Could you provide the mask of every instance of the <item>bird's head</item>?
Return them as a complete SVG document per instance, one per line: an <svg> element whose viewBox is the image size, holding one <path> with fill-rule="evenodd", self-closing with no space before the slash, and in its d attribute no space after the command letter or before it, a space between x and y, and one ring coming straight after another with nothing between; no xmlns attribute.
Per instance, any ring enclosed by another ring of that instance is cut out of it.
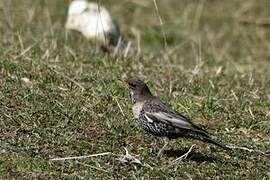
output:
<svg viewBox="0 0 270 180"><path fill-rule="evenodd" d="M127 85L130 91L131 98L133 102L134 103L139 101L143 101L150 97L152 97L152 95L147 85L140 79L136 77L134 78L125 79L124 81Z"/></svg>

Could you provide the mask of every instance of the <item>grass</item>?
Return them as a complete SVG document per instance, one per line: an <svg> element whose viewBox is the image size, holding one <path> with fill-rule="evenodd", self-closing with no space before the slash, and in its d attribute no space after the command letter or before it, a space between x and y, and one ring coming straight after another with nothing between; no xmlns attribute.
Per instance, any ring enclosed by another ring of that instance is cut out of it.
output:
<svg viewBox="0 0 270 180"><path fill-rule="evenodd" d="M167 102L176 110L192 118L194 122L202 125L213 135L226 143L255 148L265 151L270 149L270 73L269 69L270 29L252 24L244 25L239 22L240 18L269 18L268 0L215 1L211 0L197 1L157 1L168 46L164 50L164 39L153 1L101 1L116 18L124 35L136 43L136 32L139 32L141 39L142 58L113 58L105 54L96 52L94 45L75 32L65 32L64 27L65 17L68 6L68 0L51 1L35 0L12 0L0 2L0 28L1 34L0 49L0 173L2 178L79 178L135 178L222 179L270 179L268 158L252 153L237 151L230 153L200 142L180 139L170 144L162 158L158 159L155 155L162 146L162 141L146 134L138 127L132 116L130 102L127 88L116 79L126 76L138 75L147 81L153 92ZM149 166L139 167L130 162L124 164L118 160L118 156L111 155L59 162L49 161L50 158L86 155L109 152L119 155L125 154L125 148ZM192 144L196 144L190 156L176 165L170 166L170 162L185 153Z"/></svg>

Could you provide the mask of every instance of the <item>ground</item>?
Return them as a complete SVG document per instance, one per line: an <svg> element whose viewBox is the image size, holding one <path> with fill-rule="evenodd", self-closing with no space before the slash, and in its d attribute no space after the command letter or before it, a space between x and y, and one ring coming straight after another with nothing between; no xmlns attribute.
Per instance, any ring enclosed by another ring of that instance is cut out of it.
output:
<svg viewBox="0 0 270 180"><path fill-rule="evenodd" d="M122 34L140 48L141 56L114 57L99 51L94 42L87 41L79 32L65 32L64 26L69 0L12 0L0 2L0 127L0 173L2 178L84 178L139 178L228 179L270 179L269 159L261 155L240 151L226 152L214 146L191 140L179 139L170 143L162 157L156 157L158 151L162 146L162 140L144 133L137 125L133 118L128 90L119 79L136 75L144 79L150 87L154 94L159 96L176 110L193 119L194 123L199 124L222 142L267 151L270 147L270 70L270 26L262 20L270 20L269 0L253 0L219 1L215 0L189 1L182 0L156 1L158 9L155 8L154 1L141 0L101 1L115 17L120 26ZM100 156L64 161L49 161L53 158L89 155L107 152L111 153ZM125 147L132 156L140 160L143 164L139 165L121 160L125 154ZM191 145L195 145L188 157L172 164L173 160L187 152Z"/></svg>

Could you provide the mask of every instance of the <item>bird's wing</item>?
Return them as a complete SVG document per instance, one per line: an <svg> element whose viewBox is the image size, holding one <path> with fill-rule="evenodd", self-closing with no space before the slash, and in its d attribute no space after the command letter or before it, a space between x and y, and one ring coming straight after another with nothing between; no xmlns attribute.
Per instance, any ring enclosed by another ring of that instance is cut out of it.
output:
<svg viewBox="0 0 270 180"><path fill-rule="evenodd" d="M207 132L192 123L188 118L180 114L173 111L166 105L160 101L157 103L153 103L150 108L145 108L145 113L144 113L146 118L150 123L150 121L157 122L161 122L178 128L191 130L205 133Z"/></svg>
<svg viewBox="0 0 270 180"><path fill-rule="evenodd" d="M160 122L171 125L171 126L186 129L193 129L193 125L188 121L184 118L175 114L173 114L165 112L160 111L158 112L145 112L145 116L148 121L151 122Z"/></svg>

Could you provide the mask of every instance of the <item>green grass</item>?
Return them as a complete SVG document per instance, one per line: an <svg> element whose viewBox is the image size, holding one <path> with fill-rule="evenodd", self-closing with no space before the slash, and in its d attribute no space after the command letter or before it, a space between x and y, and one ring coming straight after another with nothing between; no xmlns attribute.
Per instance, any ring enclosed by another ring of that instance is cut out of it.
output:
<svg viewBox="0 0 270 180"><path fill-rule="evenodd" d="M79 33L73 32L65 33L64 24L68 1L39 0L11 1L0 1L0 144L0 173L2 178L83 178L143 178L224 179L270 179L268 158L252 153L238 151L227 153L215 147L196 141L179 139L168 146L165 154L160 158L155 157L162 146L162 141L146 134L138 127L132 116L128 89L116 79L126 76L138 75L148 82L154 94L158 95L176 110L192 118L194 122L202 125L213 135L226 143L255 148L266 151L270 149L270 70L269 60L270 56L270 29L253 24L245 25L239 23L241 18L269 18L269 0L206 1L157 1L160 14L164 22L163 28L166 33L168 46L164 50L164 41L158 18L152 1L141 1L137 4L132 1L102 1L116 18L124 35L136 43L136 36L131 29L137 30L140 34L141 40L142 58L114 58L102 53L95 52L95 46L83 38ZM150 166L139 167L131 163L120 163L118 155L126 154L124 148ZM55 162L48 159L59 157L89 155L103 152L110 152L115 154L84 159ZM175 165L169 166L173 160L185 153L192 144L196 145L189 157ZM30 82L24 82L22 78L28 78Z"/></svg>

